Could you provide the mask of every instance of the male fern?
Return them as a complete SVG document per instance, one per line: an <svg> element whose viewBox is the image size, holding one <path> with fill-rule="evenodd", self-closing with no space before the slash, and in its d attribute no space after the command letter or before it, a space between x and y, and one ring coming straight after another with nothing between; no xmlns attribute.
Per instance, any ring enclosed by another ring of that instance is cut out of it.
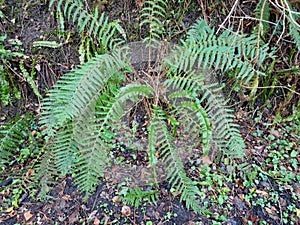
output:
<svg viewBox="0 0 300 225"><path fill-rule="evenodd" d="M238 81L248 83L256 72L262 74L258 69L269 55L267 46L262 46L257 50L254 37L239 36L226 32L217 37L214 32L203 20L199 20L188 33L187 39L183 40L179 46L160 62L160 67L155 68L155 72L143 71L145 75L141 76L131 69L130 62L135 61L137 57L131 48L116 48L110 53L95 56L77 69L64 75L49 93L49 97L44 100L42 108L41 126L45 127L44 134L47 138L47 148L45 148L45 157L40 166L42 170L38 176L43 179L43 191L48 187L47 180L49 175L58 173L63 175L68 174L74 174L74 179L80 190L89 194L116 163L110 153L118 140L117 135L121 132L122 120L132 109L137 104L142 104L147 99L150 118L148 122L148 145L147 152L149 160L149 167L155 171L157 167L164 167L166 178L173 190L181 194L179 199L186 202L186 207L202 213L200 193L198 187L187 175L184 168L185 157L190 154L189 149L177 146L177 140L184 141L193 148L200 148L204 154L210 154L227 155L230 159L239 158L243 155L244 142L239 133L238 125L234 124L232 111L226 108L224 100L217 85L207 76L206 70L220 69L222 72L235 71ZM165 12L165 3L160 0L144 2L142 26L148 24L150 29L149 35L145 44L149 52L147 60L151 61L152 53L160 50L157 46L163 34L163 25L161 20ZM82 7L78 1L73 0L64 5L64 14L68 17L78 18L78 24L80 32L88 28L88 34L96 38L106 38L105 46L111 46L113 35L104 34L107 29L102 30L101 26L96 26L97 22L82 11ZM136 75L132 82L128 82L128 73ZM178 137L177 132L182 133L182 137ZM54 163L48 167L49 160ZM58 7L63 3L59 0ZM147 69L151 70L149 62Z"/></svg>

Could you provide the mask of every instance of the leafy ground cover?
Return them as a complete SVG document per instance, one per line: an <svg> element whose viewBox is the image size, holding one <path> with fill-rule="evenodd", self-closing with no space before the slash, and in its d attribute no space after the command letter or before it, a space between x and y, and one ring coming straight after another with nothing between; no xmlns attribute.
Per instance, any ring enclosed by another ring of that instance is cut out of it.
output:
<svg viewBox="0 0 300 225"><path fill-rule="evenodd" d="M239 121L249 129L244 129L243 134L247 142L248 158L232 176L226 172L226 164L214 164L209 158L200 160L196 152L185 165L189 175L194 179L201 188L201 194L205 197L206 215L200 216L186 209L179 201L179 196L172 192L166 184L162 183L154 199L152 194L144 194L152 190L151 187L143 187L144 201L137 203L134 197L128 195L131 179L114 185L104 182L98 186L96 192L85 201L83 196L74 185L70 176L58 178L58 183L50 193L51 198L47 202L37 201L30 197L33 193L32 184L24 178L23 168L27 171L26 176L30 177L30 169L20 167L20 165L12 165L10 174L2 183L1 201L2 205L1 219L3 224L117 224L299 224L300 197L299 176L299 155L295 152L299 147L299 121L287 122L282 122L275 124L257 122L249 123L249 119ZM118 153L128 160L134 157L144 157L125 148ZM137 209L133 205L138 205Z"/></svg>
<svg viewBox="0 0 300 225"><path fill-rule="evenodd" d="M230 163L225 157L220 164L207 157L203 158L196 149L185 163L186 171L200 189L205 209L204 215L200 216L186 209L179 200L180 196L172 191L167 183L162 182L158 191L144 185L140 189L133 185L130 179L115 180L99 184L95 193L86 200L73 183L72 176L58 177L49 194L50 198L46 201L36 200L37 186L31 179L35 172L33 166L39 155L38 147L42 144L41 129L38 125L39 102L34 91L35 86L30 81L30 76L16 76L24 73L19 65L20 58L30 74L31 68L36 68L36 74L31 78L38 83L38 89L43 95L46 88L51 87L57 78L78 63L77 39L70 40L61 48L45 49L33 48L30 43L42 36L49 38L57 38L56 22L48 13L47 3L15 1L8 1L2 4L5 12L10 11L14 13L9 17L0 14L2 31L8 35L0 46L20 54L17 59L13 58L6 62L15 73L13 76L18 91L12 93L15 97L12 103L1 107L1 122L6 122L18 113L27 118L28 129L24 136L24 141L18 146L19 150L9 167L1 171L0 178L0 224L166 224L300 224L300 176L299 172L300 128L299 108L295 107L297 98L292 98L288 105L279 106L287 111L274 110L277 99L283 98L279 90L278 95L267 104L253 110L249 107L236 107L237 122L241 125L242 136L246 142L245 160L233 162L239 165L232 174ZM142 161L145 156L142 151L136 151L123 144L116 147L115 157L129 162L137 160ZM133 118L137 125L130 131L136 136L142 136L145 129L144 111L139 108ZM112 16L122 16L122 3L104 5L111 12ZM199 12L191 12L182 20L188 23L198 16ZM139 8L125 3L126 10L132 12ZM213 13L217 11L211 4L207 11ZM137 19L133 14L124 16L129 20ZM248 10L254 7L249 3L243 8ZM139 34L132 32L132 40L136 39ZM142 203L134 196L142 196ZM40 11L47 12L40 18ZM31 111L35 116L26 115ZM278 70L285 68L280 64ZM131 185L135 189L128 189ZM27 55L31 58L23 57ZM288 58L287 63L291 63Z"/></svg>

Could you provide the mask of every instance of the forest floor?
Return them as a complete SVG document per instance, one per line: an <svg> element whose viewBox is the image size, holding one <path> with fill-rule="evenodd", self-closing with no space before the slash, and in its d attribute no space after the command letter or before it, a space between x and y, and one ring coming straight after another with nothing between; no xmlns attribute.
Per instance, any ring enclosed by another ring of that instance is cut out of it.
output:
<svg viewBox="0 0 300 225"><path fill-rule="evenodd" d="M241 126L241 132L246 144L244 161L234 162L239 164L233 175L228 169L228 162L217 163L209 158L200 160L197 152L193 153L185 163L186 172L193 180L197 181L202 195L205 209L202 216L186 209L179 196L171 190L167 182L160 182L156 200L146 199L136 207L119 199L128 192L129 181L119 182L104 181L96 187L96 191L86 199L73 182L72 176L58 177L45 202L34 198L39 190L32 191L36 185L29 180L35 161L24 150L8 168L3 169L0 175L0 223L5 225L30 224L142 224L151 225L178 224L226 224L230 225L251 224L300 224L300 141L300 118L294 115L297 98L293 98L287 106L277 106L275 102L247 107L242 103L235 106L236 122ZM78 37L73 35L76 31L72 25L66 25L65 29L74 39L61 41L57 37L57 19L49 12L47 1L11 1L0 2L4 15L0 15L0 27L2 38L7 35L2 47L22 54L25 67L30 70L33 64L36 71L35 81L41 94L45 95L47 89L51 88L59 77L79 65L78 52ZM31 112L36 118L31 130L35 137L39 136L38 119L41 102L21 74L18 59L9 61L9 68L14 78L16 88L20 91L20 98L0 108L0 122L6 122L11 118ZM137 18L136 13L138 6L129 1L105 5L105 9L111 18L121 20L132 41L138 40L140 35L132 31ZM146 155L141 151L131 151L125 145L115 150L116 155L129 162L137 158L143 159ZM32 43L39 40L53 40L67 43L59 48L35 48ZM199 11L191 11L185 15L184 23L191 25L199 15ZM137 133L142 133L146 122L139 119ZM144 118L145 112L139 108L133 118ZM146 190L151 190L151 187L142 187ZM280 107L283 113L277 113ZM62 35L64 39L68 35ZM249 5L248 10L253 6Z"/></svg>

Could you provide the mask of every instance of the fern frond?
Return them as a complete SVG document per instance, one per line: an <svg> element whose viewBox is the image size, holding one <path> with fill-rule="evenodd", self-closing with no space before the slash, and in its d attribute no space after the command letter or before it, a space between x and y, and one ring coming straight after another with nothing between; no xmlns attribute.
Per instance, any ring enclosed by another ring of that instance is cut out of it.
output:
<svg viewBox="0 0 300 225"><path fill-rule="evenodd" d="M247 37L243 35L238 36L233 34L228 31L224 31L221 35L217 37L214 30L209 27L204 20L199 20L188 33L189 35L188 39L184 42L183 46L179 47L171 54L172 58L167 60L168 64L175 65L181 65L177 67L183 71L187 72L194 68L201 69L205 68L210 69L219 69L224 73L231 71L235 71L236 77L237 80L246 84L252 79L255 74L263 76L266 74L255 68L260 68L265 60L270 57L273 57L273 53L269 51L268 45L262 45L257 49L257 43L256 36L254 35Z"/></svg>
<svg viewBox="0 0 300 225"><path fill-rule="evenodd" d="M55 166L62 176L64 176L67 174L71 174L73 170L76 157L76 155L78 152L78 148L75 142L74 137L74 136L71 124L70 124L63 128L65 129L60 129L57 133L54 139L51 140L51 144L47 150L51 151L54 157L54 162Z"/></svg>
<svg viewBox="0 0 300 225"><path fill-rule="evenodd" d="M20 118L15 122L10 123L0 124L0 166L2 167L6 167L13 159L12 157L17 153L20 146L23 143L28 139L31 134L30 129L30 127L32 119L30 115L24 115L26 116Z"/></svg>
<svg viewBox="0 0 300 225"><path fill-rule="evenodd" d="M35 74L34 67L33 65L33 67L30 74L29 73L26 69L24 65L24 62L22 61L20 61L19 66L23 76L24 76L26 80L32 89L34 93L39 99L43 99L43 98L40 93L37 86L36 85L34 79Z"/></svg>
<svg viewBox="0 0 300 225"><path fill-rule="evenodd" d="M33 175L34 180L40 181L39 182L39 184L41 188L40 192L39 190L38 198L44 200L48 198L48 194L51 188L55 182L54 181L54 175L58 175L58 171L55 165L55 156L51 150L46 148L50 145L45 145L42 151L42 152L46 152L40 157L43 157L39 160L39 164L36 167L36 169L37 173Z"/></svg>
<svg viewBox="0 0 300 225"><path fill-rule="evenodd" d="M135 188L128 188L121 190L120 194L122 194L125 196L122 196L121 200L128 204L129 204L137 208L138 207L139 207L142 201L148 201L149 203L153 203L155 204L158 198L158 195L157 190L150 190L144 191L140 188L139 187Z"/></svg>
<svg viewBox="0 0 300 225"><path fill-rule="evenodd" d="M109 50L115 49L115 47L121 45L126 39L126 35L124 29L119 25L119 21L115 21L109 22L108 18L103 13L99 16L98 8L95 8L95 12L93 13L88 12L82 1L76 0L58 0L57 7L58 11L62 11L67 19L70 20L78 26L78 29L83 37L85 32L100 44L100 51L97 53L105 53ZM54 4L55 0L51 0L50 3L50 9ZM118 33L122 38L117 37Z"/></svg>
<svg viewBox="0 0 300 225"><path fill-rule="evenodd" d="M164 27L162 22L161 19L165 17L166 12L165 9L167 5L166 1L161 0L157 0L151 1L147 0L146 2L145 0L144 6L142 10L142 14L141 16L142 20L140 24L140 26L146 25L149 26L149 36L144 39L145 41L149 41L150 43L155 42L156 42L162 39L161 35L164 33Z"/></svg>
<svg viewBox="0 0 300 225"><path fill-rule="evenodd" d="M55 132L54 128L59 128L64 126L70 119L74 118L89 109L91 105L93 105L105 90L109 82L111 82L117 75L119 70L127 65L121 58L120 51L117 51L113 54L106 54L97 56L73 72L68 73L63 76L49 93L49 97L43 102L42 110L43 110L40 124L47 127L45 133L49 136L53 136Z"/></svg>
<svg viewBox="0 0 300 225"><path fill-rule="evenodd" d="M164 111L159 108L154 107L154 112L153 119L151 122L157 136L155 146L157 147L161 157L166 167L167 173L167 179L173 189L177 192L181 194L180 201L185 201L187 209L192 208L196 212L201 213L202 209L198 200L197 201L197 196L199 196L199 190L190 178L188 178L184 170L184 166L180 158L179 152L174 143L172 137L169 133L166 122L166 116Z"/></svg>
<svg viewBox="0 0 300 225"><path fill-rule="evenodd" d="M232 111L226 107L226 103L219 92L220 88L215 84L204 85L203 78L204 77L203 73L190 72L190 74L178 73L178 69L173 64L170 73L173 73L173 76L165 80L164 84L170 89L179 89L183 91L179 92L175 92L168 97L177 98L189 99L195 103L183 103L192 108L199 114L191 120L200 119L197 124L202 126L200 127L195 126L192 130L196 132L197 128L204 131L202 139L203 139L204 149L206 152L213 142L215 147L212 151L217 151L221 150L223 153L233 156L231 157L241 158L243 154L243 149L245 146L242 138L240 135L237 125L233 123L233 118ZM213 127L210 128L209 121L213 121ZM182 66L179 62L178 67ZM187 117L190 113L186 113ZM192 122L187 120L186 122Z"/></svg>
<svg viewBox="0 0 300 225"><path fill-rule="evenodd" d="M196 102L188 101L182 101L179 106L174 110L176 114L180 119L182 126L183 130L183 134L186 142L190 145L196 147L202 142L203 155L207 155L210 152L211 148L212 134L212 130L208 116L205 109L201 105ZM201 138L198 137L201 136Z"/></svg>
<svg viewBox="0 0 300 225"><path fill-rule="evenodd" d="M215 83L214 85L207 86L203 86L202 96L205 96L198 102L203 104L204 98L207 102L204 107L209 116L211 122L213 121L212 131L213 135L212 134L213 139L212 141L216 147L220 149L222 153L228 155L231 159L236 158L243 158L245 145L243 139L240 134L239 126L233 122L234 116L231 110L226 106L226 102L219 93Z"/></svg>
<svg viewBox="0 0 300 225"><path fill-rule="evenodd" d="M5 74L2 64L0 67L0 103L2 106L6 106L10 104L12 104L12 99L10 93L11 88L9 83L6 79L6 72Z"/></svg>
<svg viewBox="0 0 300 225"><path fill-rule="evenodd" d="M260 0L255 10L256 17L259 21L259 23L254 29L252 33L255 35L258 35L258 31L260 31L260 32L259 36L263 38L263 40L268 31L269 27L269 23L267 22L270 18L270 6L269 2L264 0ZM261 21L262 20L264 21Z"/></svg>
<svg viewBox="0 0 300 225"><path fill-rule="evenodd" d="M289 28L289 32L292 36L294 39L296 43L296 47L297 47L299 51L300 49L300 28L296 26L292 23L290 23Z"/></svg>
<svg viewBox="0 0 300 225"><path fill-rule="evenodd" d="M75 163L76 170L75 171L75 182L78 186L80 190L88 193L93 190L94 186L99 183L99 179L104 176L104 171L109 169L110 163L107 156L109 151L113 148L113 144L116 137L116 133L119 128L116 124L120 124L120 118L124 116L131 108L126 107L128 101L133 102L141 101L141 97L150 97L154 92L150 86L136 84L132 84L120 89L113 86L102 95L94 107L94 110L87 110L87 112L79 115L78 117L74 119L74 134L76 143L80 150L78 151L77 160ZM95 112L89 114L88 112Z"/></svg>

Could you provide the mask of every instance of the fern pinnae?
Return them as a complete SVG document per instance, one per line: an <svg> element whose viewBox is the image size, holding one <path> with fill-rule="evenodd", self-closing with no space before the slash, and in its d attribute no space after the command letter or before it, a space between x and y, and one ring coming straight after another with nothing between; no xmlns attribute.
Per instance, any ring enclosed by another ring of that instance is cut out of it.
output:
<svg viewBox="0 0 300 225"><path fill-rule="evenodd" d="M264 73L255 68L259 68L267 58L273 57L273 53L269 51L268 45L261 45L257 49L256 42L256 36L245 37L244 35L240 35L240 36L232 34L226 31L217 38L214 33L214 29L210 29L204 20L199 20L189 32L189 36L187 40L188 44L188 49L183 52L178 52L179 56L183 54L188 56L189 49L194 49L196 44L196 47L203 50L198 52L198 68L203 67L210 69L214 66L220 69L224 72L234 68L236 71L236 78L245 83L249 82L256 73L263 75ZM235 49L237 49L237 55L235 50Z"/></svg>
<svg viewBox="0 0 300 225"><path fill-rule="evenodd" d="M216 149L212 149L213 153L219 150L226 154L227 147L235 145L233 142L227 145L225 140L230 136L234 136L237 141L236 143L241 144L240 148L236 148L236 154L240 157L243 153L242 149L244 146L241 141L241 137L235 130L235 126L233 123L232 117L230 110L226 108L223 98L219 94L220 90L216 86L216 84L212 84L204 85L204 77L203 73L198 73L199 75L195 71L193 76L189 74L175 75L165 81L165 85L170 88L179 88L182 90L190 92L190 96L194 96L194 100L198 106L198 110L201 110L203 116L207 113L209 120L214 121L214 127L213 132L204 134L211 136L215 143ZM210 146L211 139L212 138L208 138L204 143L205 154ZM176 73L176 63L169 61L171 63L171 67ZM202 117L202 125L207 124L208 120ZM202 104L206 99L207 103L203 109ZM235 150L231 148L227 150L231 153ZM234 141L234 138L229 140ZM199 95L201 98L197 99ZM192 82L188 82L189 79ZM211 132L210 128L208 132Z"/></svg>
<svg viewBox="0 0 300 225"><path fill-rule="evenodd" d="M29 114L22 117L20 117L17 121L12 124L0 124L0 165L4 167L6 163L9 163L12 159L12 158L17 151L19 147L19 145L23 143L31 134L29 129L30 125L31 118L31 114Z"/></svg>
<svg viewBox="0 0 300 225"><path fill-rule="evenodd" d="M100 55L94 58L87 63L83 65L73 73L73 72L64 75L60 81L56 84L50 93L50 97L43 104L42 108L45 112L40 122L43 125L48 127L47 131L53 127L56 127L64 124L67 120L77 116L97 100L101 93L105 88L108 81L120 68L124 68L126 63L122 61L120 53L116 53L116 55Z"/></svg>
<svg viewBox="0 0 300 225"><path fill-rule="evenodd" d="M82 115L83 117L79 119L77 125L75 126L78 134L78 139L77 144L81 149L78 157L78 161L76 164L75 182L78 184L80 189L89 193L103 175L104 171L109 165L109 163L106 156L112 147L112 142L115 138L115 133L118 129L115 123L119 123L121 117L130 109L124 110L127 100L134 101L140 101L139 96L148 96L153 93L153 89L149 86L136 84L132 84L125 87L116 92L112 92L113 96L108 97L106 94L102 95L104 97L103 103L94 109L101 109L100 113L95 112L96 118L92 120L93 116ZM87 171L87 173L81 173L81 169ZM80 183L85 180L85 184ZM105 100L109 98L109 102ZM95 163L99 163L96 166Z"/></svg>
<svg viewBox="0 0 300 225"><path fill-rule="evenodd" d="M62 176L64 176L71 173L73 169L77 151L78 151L76 144L73 137L73 133L72 133L66 129L61 134L60 131L57 135L55 143L53 143L54 149L53 147L53 152L55 156L55 163L57 168L60 172ZM64 132L68 132L67 134Z"/></svg>
<svg viewBox="0 0 300 225"><path fill-rule="evenodd" d="M54 185L54 176L58 175L58 172L55 161L55 156L53 152L51 147L49 148L47 147L51 146L51 142L47 142L49 143L45 145L41 151L42 154L38 164L36 165L36 169L37 173L33 175L34 179L39 181L39 186L40 184L41 190L39 191L38 198L44 200L50 197L48 194L50 190L52 185Z"/></svg>
<svg viewBox="0 0 300 225"><path fill-rule="evenodd" d="M154 124L153 127L157 136L156 141L157 141L156 145L161 155L163 161L167 169L167 179L170 184L174 188L175 192L180 192L181 196L180 200L185 201L187 208L191 208L199 213L202 211L200 204L196 198L199 193L198 187L194 185L190 178L187 177L184 168L183 164L180 158L178 150L174 144L173 139L169 133L166 122L165 123L166 117L165 112L158 107L154 106L154 112L152 123Z"/></svg>
<svg viewBox="0 0 300 225"><path fill-rule="evenodd" d="M165 9L167 5L165 1L161 0L157 0L153 1L148 0L144 2L144 6L142 10L142 14L141 16L142 20L140 24L140 26L147 25L149 25L149 36L144 39L146 41L153 42L157 42L162 39L161 38L161 34L163 34L164 28L160 18L164 18L165 14L166 14Z"/></svg>
<svg viewBox="0 0 300 225"><path fill-rule="evenodd" d="M200 134L195 131L201 131L201 137L203 151L203 155L207 155L210 151L211 148L212 130L208 117L208 116L205 110L201 105L196 102L187 101L183 101L180 105L180 109L184 111L182 112L181 113L181 117L185 117L189 115L189 114L184 112L192 111L190 112L195 112L195 114L193 114L187 119L189 119L189 123L187 124L194 124L193 128L191 128L189 132L189 136L195 135L193 139L194 140L198 140L197 139ZM194 143L198 145L197 141Z"/></svg>
<svg viewBox="0 0 300 225"><path fill-rule="evenodd" d="M94 12L90 12L86 10L84 5L81 1L75 0L69 0L67 1L59 0L57 6L59 12L63 6L64 16L69 20L70 20L77 25L79 32L84 40L84 31L86 31L89 37L93 38L93 44L96 40L100 46L98 50L99 52L104 53L108 52L109 48L111 50L118 46L122 44L126 38L125 32L123 28L119 24L117 21L110 22L103 12L99 18L99 13L96 7ZM50 8L52 7L55 1L53 0L50 3ZM119 34L121 38L112 38L117 35ZM87 43L92 42L92 40L88 40ZM66 5L61 3L66 2Z"/></svg>

